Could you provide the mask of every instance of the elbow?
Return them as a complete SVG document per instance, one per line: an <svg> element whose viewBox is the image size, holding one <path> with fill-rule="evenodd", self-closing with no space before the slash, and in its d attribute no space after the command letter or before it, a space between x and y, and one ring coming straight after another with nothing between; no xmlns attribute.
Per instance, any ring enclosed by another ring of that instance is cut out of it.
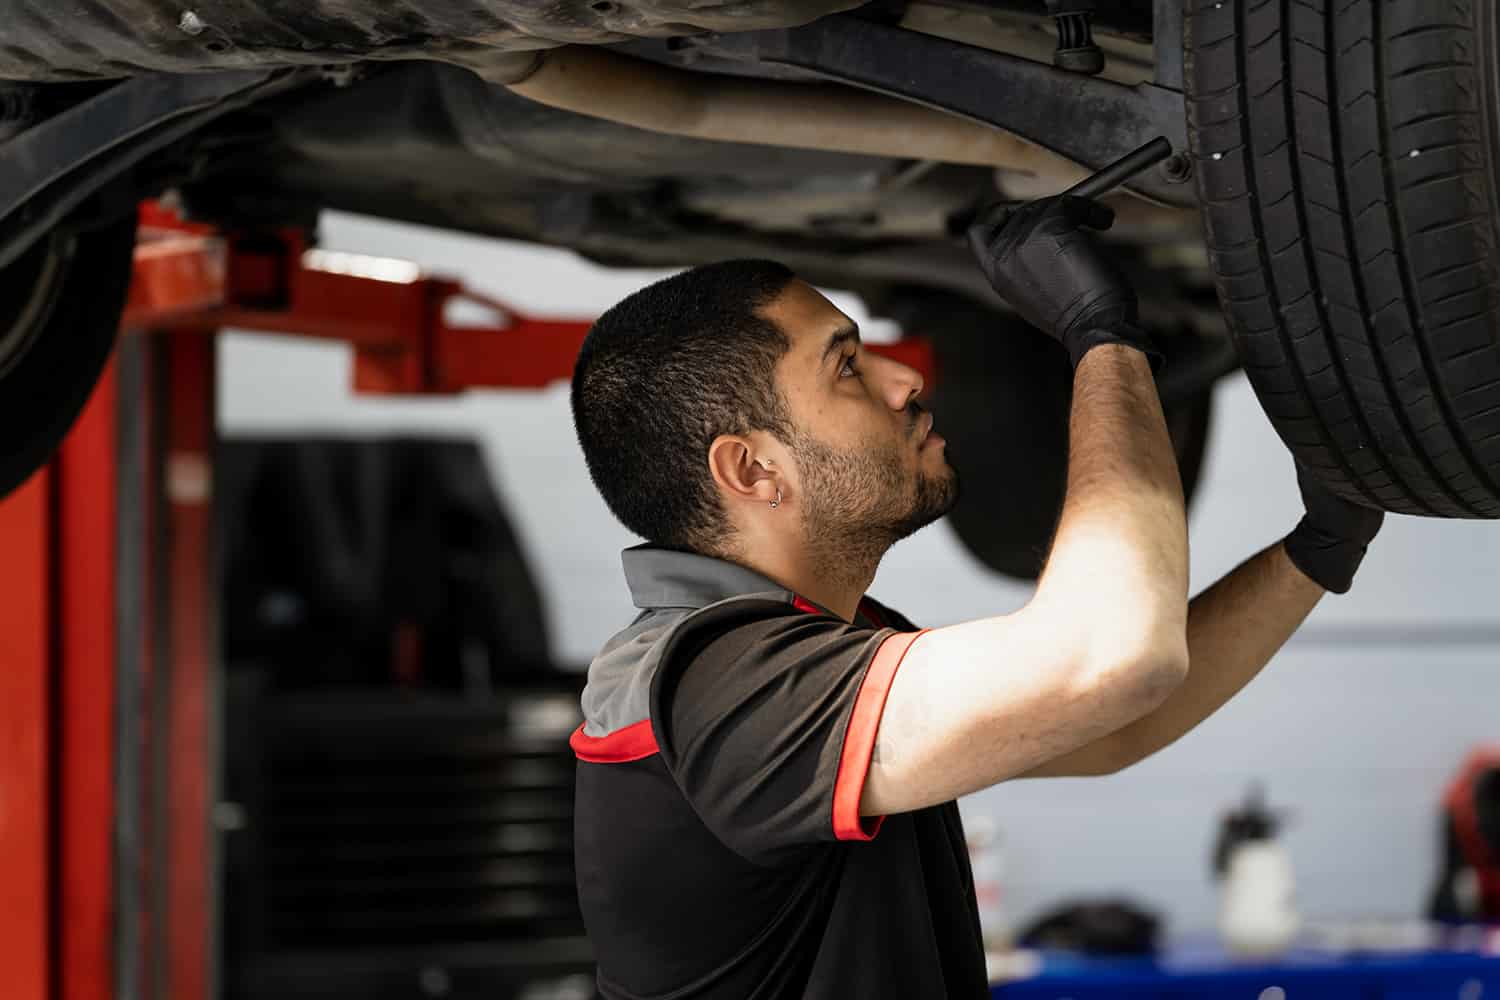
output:
<svg viewBox="0 0 1500 1000"><path fill-rule="evenodd" d="M1163 643L1153 649L1149 658L1149 671L1158 675L1158 681L1166 687L1167 693L1171 693L1187 679L1190 668L1190 656L1185 634L1178 634L1174 639Z"/></svg>
<svg viewBox="0 0 1500 1000"><path fill-rule="evenodd" d="M1155 639L1145 642L1114 662L1112 672L1120 679L1119 688L1128 722L1156 709L1176 691L1187 678L1189 670L1189 656L1184 635L1166 639Z"/></svg>
<svg viewBox="0 0 1500 1000"><path fill-rule="evenodd" d="M1092 775L1105 776L1119 773L1150 756L1163 747L1151 725L1134 725L1160 708L1185 681L1189 665L1186 650L1167 647L1131 659L1117 669L1119 699L1115 707L1117 714L1114 731L1102 741L1103 753L1098 755Z"/></svg>
<svg viewBox="0 0 1500 1000"><path fill-rule="evenodd" d="M1144 699L1149 702L1151 710L1156 708L1181 686L1188 676L1190 663L1185 638L1173 643L1167 643L1152 648L1137 664Z"/></svg>

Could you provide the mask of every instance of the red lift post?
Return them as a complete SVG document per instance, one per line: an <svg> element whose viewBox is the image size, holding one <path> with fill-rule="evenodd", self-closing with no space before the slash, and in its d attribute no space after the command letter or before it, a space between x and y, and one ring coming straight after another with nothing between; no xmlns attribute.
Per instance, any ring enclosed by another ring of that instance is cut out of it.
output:
<svg viewBox="0 0 1500 1000"><path fill-rule="evenodd" d="M208 1000L219 992L215 976L219 693L213 511L216 332L230 328L310 336L351 344L355 391L386 394L453 393L473 388L538 388L569 377L589 321L533 318L449 280L422 277L409 263L312 250L301 232L221 233L143 203L133 278L117 350L79 420L50 464L0 504L0 887L0 946L7 1000ZM933 355L926 341L912 338L870 348L914 366L933 385ZM490 326L454 325L447 313L459 300L478 304L496 317Z"/></svg>

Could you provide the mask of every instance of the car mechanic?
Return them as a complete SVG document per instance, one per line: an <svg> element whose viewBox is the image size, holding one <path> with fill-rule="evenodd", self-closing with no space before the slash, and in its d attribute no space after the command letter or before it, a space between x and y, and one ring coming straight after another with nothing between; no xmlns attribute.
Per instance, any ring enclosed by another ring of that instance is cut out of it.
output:
<svg viewBox="0 0 1500 1000"><path fill-rule="evenodd" d="M573 748L578 758L574 849L580 902L597 958L599 991L607 998L979 998L989 994L977 906L956 798L1013 778L1110 774L1174 743L1254 679L1327 591L1345 592L1384 515L1340 500L1298 469L1305 515L1293 530L1189 602L1186 518L1181 483L1152 374L1162 358L1138 323L1134 292L1089 233L1112 224L1110 209L1088 198L1056 197L980 216L968 238L992 286L1025 320L1062 343L1075 370L1066 497L1045 568L1027 605L1015 612L925 630L864 594L890 545L947 513L958 497L958 476L924 407L919 373L864 349L854 323L820 294L775 262L731 261L691 269L632 294L603 315L587 336L571 383L574 421L591 476L612 512L647 543L623 552L624 574L639 616L606 644L590 667Z"/></svg>

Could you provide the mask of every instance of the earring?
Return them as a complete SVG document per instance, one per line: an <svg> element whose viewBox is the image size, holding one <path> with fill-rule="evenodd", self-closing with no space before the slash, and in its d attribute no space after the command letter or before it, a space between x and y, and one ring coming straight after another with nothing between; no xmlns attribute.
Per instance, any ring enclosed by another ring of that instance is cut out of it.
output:
<svg viewBox="0 0 1500 1000"><path fill-rule="evenodd" d="M773 500L769 501L769 506L774 509L778 507L782 500L782 493L780 488L778 486L776 498Z"/></svg>

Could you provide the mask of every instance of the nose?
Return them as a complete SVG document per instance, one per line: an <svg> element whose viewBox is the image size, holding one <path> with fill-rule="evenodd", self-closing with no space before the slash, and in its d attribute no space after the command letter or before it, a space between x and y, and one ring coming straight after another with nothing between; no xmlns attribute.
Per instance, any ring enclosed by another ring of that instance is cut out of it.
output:
<svg viewBox="0 0 1500 1000"><path fill-rule="evenodd" d="M919 371L898 361L869 352L866 358L877 359L881 370L880 393L889 407L895 410L904 410L916 398L921 395L924 388L923 377Z"/></svg>

